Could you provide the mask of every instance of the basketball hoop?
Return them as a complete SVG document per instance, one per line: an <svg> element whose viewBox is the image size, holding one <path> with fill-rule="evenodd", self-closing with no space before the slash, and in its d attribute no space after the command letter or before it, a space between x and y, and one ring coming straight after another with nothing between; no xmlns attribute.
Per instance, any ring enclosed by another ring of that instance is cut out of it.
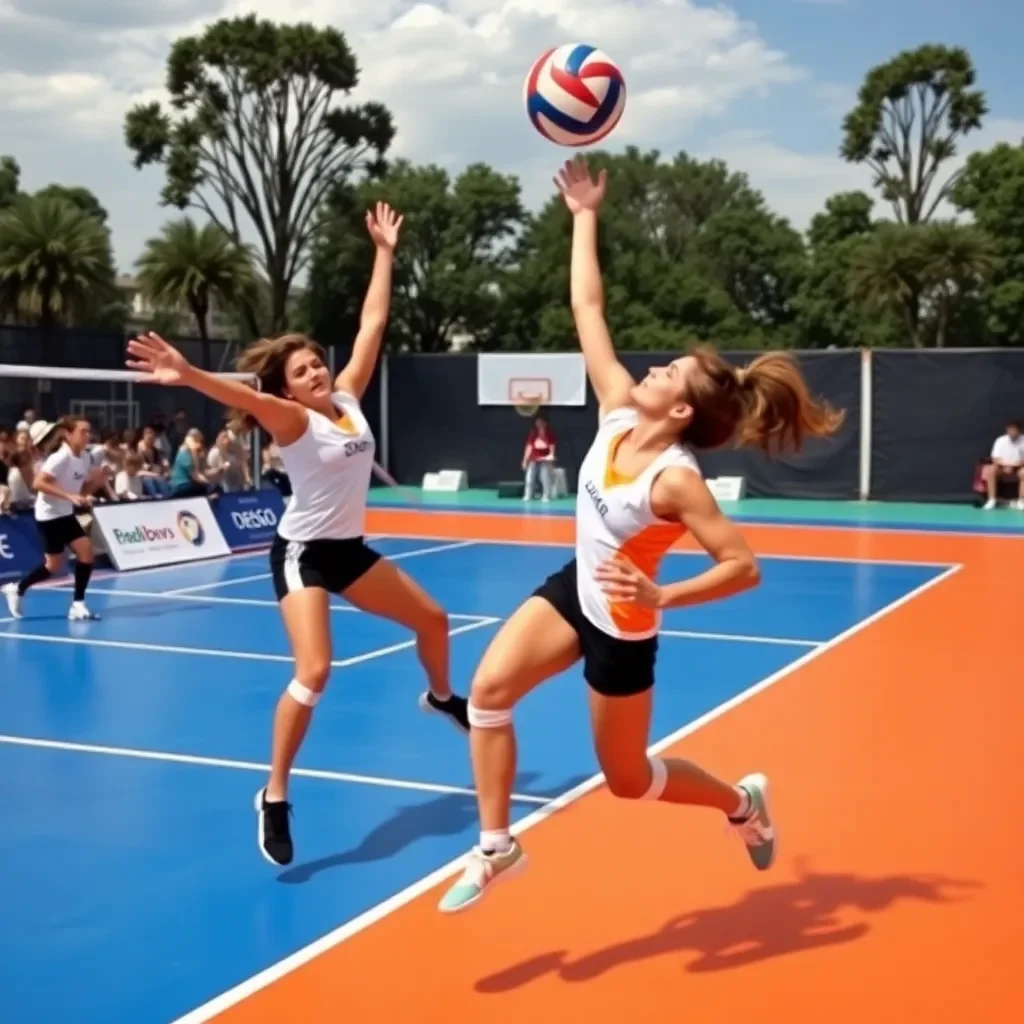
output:
<svg viewBox="0 0 1024 1024"><path fill-rule="evenodd" d="M541 405L541 396L537 394L519 393L516 397L514 403L514 408L519 415L525 418L533 418L538 412Z"/></svg>

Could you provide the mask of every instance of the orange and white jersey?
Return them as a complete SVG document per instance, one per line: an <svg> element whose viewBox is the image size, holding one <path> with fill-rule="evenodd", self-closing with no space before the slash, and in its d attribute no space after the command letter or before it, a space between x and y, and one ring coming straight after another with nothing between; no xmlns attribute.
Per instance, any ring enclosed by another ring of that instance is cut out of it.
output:
<svg viewBox="0 0 1024 1024"><path fill-rule="evenodd" d="M625 557L650 578L655 580L660 560L672 545L685 534L683 524L656 517L651 507L650 489L659 473L670 466L682 466L701 473L693 453L683 445L673 445L658 455L642 473L632 478L623 476L614 469L615 452L638 420L636 409L619 408L605 415L580 469L576 513L576 550L578 595L583 614L595 627L612 636L640 641L656 634L660 626L661 612L629 602L612 601L593 574L599 565L617 556Z"/></svg>

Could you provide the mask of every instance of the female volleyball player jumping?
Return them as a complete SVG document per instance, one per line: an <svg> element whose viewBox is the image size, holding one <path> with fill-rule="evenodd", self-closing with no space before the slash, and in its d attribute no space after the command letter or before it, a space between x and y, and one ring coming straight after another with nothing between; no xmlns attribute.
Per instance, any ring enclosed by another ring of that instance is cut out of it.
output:
<svg viewBox="0 0 1024 1024"><path fill-rule="evenodd" d="M439 713L468 732L466 700L450 690L448 621L446 613L414 581L364 543L364 518L376 443L359 402L373 374L389 310L393 256L402 220L384 203L367 216L367 227L376 247L374 266L351 356L335 380L333 393L323 350L308 338L295 334L254 343L240 357L238 368L258 376L262 391L197 369L165 341L151 333L129 343L129 368L142 371L156 384L187 386L252 416L272 437L293 491L270 552L272 577L295 658L295 674L278 703L273 727L272 768L267 784L256 795L260 852L274 864L289 864L293 857L287 790L291 767L332 668L329 595L339 593L359 609L397 622L415 632L419 657L429 679L429 690L420 697L421 708Z"/></svg>
<svg viewBox="0 0 1024 1024"><path fill-rule="evenodd" d="M441 912L458 912L475 904L492 884L525 867L525 855L509 830L510 793L517 766L512 709L534 687L583 658L597 758L612 793L619 797L717 808L739 832L757 869L769 868L776 848L766 777L755 773L732 785L683 760L647 757L660 611L726 597L757 585L758 563L737 529L724 516L704 483L691 449L718 447L735 437L766 449L798 448L804 437L831 435L843 416L811 400L797 366L783 353L764 354L744 370L735 370L707 347L651 370L638 385L617 360L603 314L603 294L597 254L597 212L605 192L605 172L592 179L583 161L566 164L556 182L573 217L570 298L588 375L601 406L597 435L579 470L575 557L541 586L506 623L486 651L473 681L469 704L472 755L482 832L462 874L439 902ZM687 530L709 552L716 565L692 579L660 585L654 582L661 557Z"/></svg>

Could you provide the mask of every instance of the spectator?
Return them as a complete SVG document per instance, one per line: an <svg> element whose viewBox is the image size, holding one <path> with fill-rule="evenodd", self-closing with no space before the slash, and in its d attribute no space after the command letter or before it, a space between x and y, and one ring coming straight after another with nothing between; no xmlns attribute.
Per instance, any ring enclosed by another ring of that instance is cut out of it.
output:
<svg viewBox="0 0 1024 1024"><path fill-rule="evenodd" d="M262 455L262 483L269 488L276 488L284 498L289 498L292 494L290 479L285 470L278 446L271 441L261 449Z"/></svg>
<svg viewBox="0 0 1024 1024"><path fill-rule="evenodd" d="M525 475L523 500L528 501L532 499L538 472L540 476L542 491L542 501L549 501L553 495L554 481L554 469L556 446L555 439L548 426L546 419L542 416L538 416L527 439L522 464Z"/></svg>
<svg viewBox="0 0 1024 1024"><path fill-rule="evenodd" d="M133 501L138 500L144 496L143 480L140 474L142 466L142 460L137 452L128 452L124 458L123 469L118 472L115 479L114 489L117 499L123 501Z"/></svg>
<svg viewBox="0 0 1024 1024"><path fill-rule="evenodd" d="M997 505L999 482L1005 480L1016 480L1018 484L1017 499L1012 506L1020 510L1024 510L1024 441L1020 422L1012 421L1006 425L1006 432L994 442L991 452L991 462L982 468L982 477L987 487L988 499L984 507L989 510Z"/></svg>
<svg viewBox="0 0 1024 1024"><path fill-rule="evenodd" d="M171 493L174 498L205 496L209 493L209 484L205 475L199 470L204 444L203 434L196 428L191 428L186 434L183 442L176 453L170 476Z"/></svg>
<svg viewBox="0 0 1024 1024"><path fill-rule="evenodd" d="M163 497L170 493L170 486L167 479L169 470L169 459L165 458L157 445L157 432L154 426L145 426L138 444L136 451L141 461L140 475L145 495L149 497Z"/></svg>
<svg viewBox="0 0 1024 1024"><path fill-rule="evenodd" d="M30 431L32 426L38 419L36 412L33 408L27 408L23 410L23 419L17 423L16 431Z"/></svg>
<svg viewBox="0 0 1024 1024"><path fill-rule="evenodd" d="M23 511L32 509L35 501L35 493L33 489L34 475L32 452L26 449L13 452L9 459L7 477L7 506L10 511Z"/></svg>
<svg viewBox="0 0 1024 1024"><path fill-rule="evenodd" d="M224 430L219 433L214 447L210 450L206 464L206 475L209 482L225 493L239 492L245 489L247 481L245 469L244 449L233 440L228 430Z"/></svg>

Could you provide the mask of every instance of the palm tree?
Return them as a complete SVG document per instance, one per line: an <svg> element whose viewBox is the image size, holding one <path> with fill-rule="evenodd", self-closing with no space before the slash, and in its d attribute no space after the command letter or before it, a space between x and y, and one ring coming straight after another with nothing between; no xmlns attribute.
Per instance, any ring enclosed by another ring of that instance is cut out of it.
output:
<svg viewBox="0 0 1024 1024"><path fill-rule="evenodd" d="M922 347L920 319L921 271L921 256L914 227L883 222L857 245L851 254L848 287L851 298L875 307L890 308L901 313L913 347Z"/></svg>
<svg viewBox="0 0 1024 1024"><path fill-rule="evenodd" d="M0 216L0 302L7 311L47 329L62 323L69 323L96 307L97 302L114 299L109 236L104 226L92 216L64 198L20 195Z"/></svg>
<svg viewBox="0 0 1024 1024"><path fill-rule="evenodd" d="M987 235L974 226L958 224L951 221L940 221L920 226L918 240L922 281L929 290L929 299L935 310L935 347L944 347L953 306L956 300L977 291L994 269L996 262L996 250Z"/></svg>
<svg viewBox="0 0 1024 1024"><path fill-rule="evenodd" d="M200 228L189 217L165 224L162 236L148 240L143 254L136 263L142 293L156 306L171 309L187 307L194 317L202 344L204 365L209 366L209 317L213 301L224 308L237 305L253 297L258 288L252 252L248 247L240 247L219 227L210 221Z"/></svg>

